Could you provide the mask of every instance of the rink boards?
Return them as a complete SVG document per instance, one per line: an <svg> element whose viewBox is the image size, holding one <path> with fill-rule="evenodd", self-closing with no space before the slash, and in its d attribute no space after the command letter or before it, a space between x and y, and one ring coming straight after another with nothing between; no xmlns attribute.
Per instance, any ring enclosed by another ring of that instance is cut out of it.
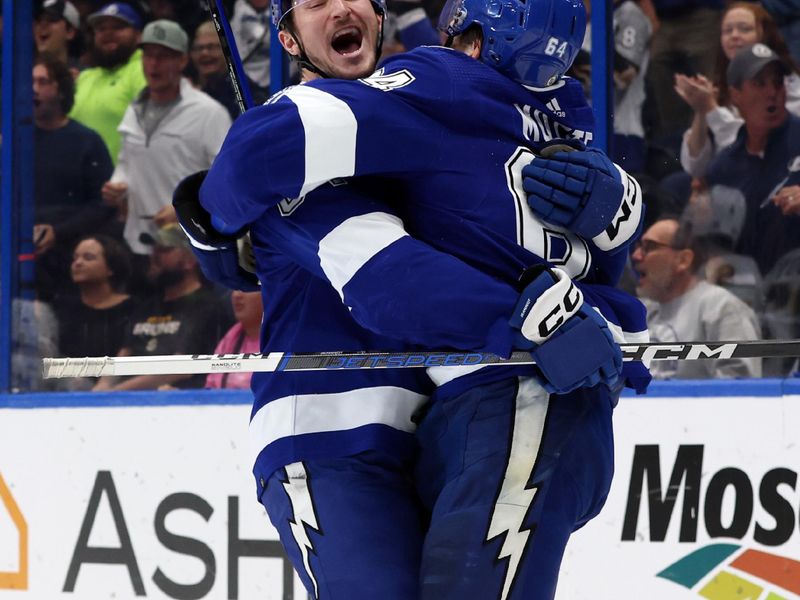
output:
<svg viewBox="0 0 800 600"><path fill-rule="evenodd" d="M262 508L256 501L247 448L248 393L163 393L17 395L0 397L0 598L40 599L229 598L278 600L306 598L282 553ZM800 381L768 381L659 383L644 397L624 397L615 413L616 477L606 506L600 516L572 537L564 560L558 599L627 600L752 598L762 600L800 598L800 404Z"/></svg>

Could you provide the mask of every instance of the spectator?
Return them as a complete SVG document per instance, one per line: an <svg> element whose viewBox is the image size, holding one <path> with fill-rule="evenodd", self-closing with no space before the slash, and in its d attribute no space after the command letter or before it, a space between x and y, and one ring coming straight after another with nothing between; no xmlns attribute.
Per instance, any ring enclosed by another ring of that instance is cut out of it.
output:
<svg viewBox="0 0 800 600"><path fill-rule="evenodd" d="M52 391L57 387L54 380L44 380L42 376L42 357L57 356L58 322L50 304L36 299L28 299L21 297L13 297L11 310L13 329L11 337L11 392Z"/></svg>
<svg viewBox="0 0 800 600"><path fill-rule="evenodd" d="M74 80L65 64L46 55L36 60L33 70L33 104L35 156L34 167L34 186L35 220L34 233L37 289L40 299L50 301L67 283L68 256L78 237L86 233L98 231L108 226L112 216L109 208L103 204L100 193L101 187L113 169L105 144L96 132L67 117L74 98Z"/></svg>
<svg viewBox="0 0 800 600"><path fill-rule="evenodd" d="M257 104L263 103L269 96L270 78L270 0L236 0L231 26L254 101Z"/></svg>
<svg viewBox="0 0 800 600"><path fill-rule="evenodd" d="M764 324L766 337L778 339L796 339L800 333L800 249L796 249L781 257L773 268L764 278ZM800 362L796 357L779 359L775 358L765 360L765 375L772 377L785 377L800 371Z"/></svg>
<svg viewBox="0 0 800 600"><path fill-rule="evenodd" d="M645 231L632 254L635 269L639 276L637 294L646 300L648 328L652 340L660 342L752 340L760 339L760 330L754 311L729 291L700 279L697 274L703 263L702 251L691 235L691 224L687 222L679 223L678 218L665 218L658 221ZM721 360L678 361L654 361L650 367L655 378L695 378L758 377L762 374L760 359L727 359Z"/></svg>
<svg viewBox="0 0 800 600"><path fill-rule="evenodd" d="M129 5L123 2L113 2L87 17L93 32L92 58L95 66L81 72L77 82L75 104L69 116L100 133L108 148L112 161L116 163L121 141L117 128L127 107L145 85L141 61L141 52L137 50L142 24L139 14Z"/></svg>
<svg viewBox="0 0 800 600"><path fill-rule="evenodd" d="M652 33L652 24L637 2L630 0L616 0L613 16L614 38L614 52L613 73L615 88L613 160L629 172L642 173L645 169L646 152L642 116L642 108L645 98L645 80L649 59L648 49ZM591 33L588 26L583 47L571 69L571 75L579 79L583 85L587 97L591 97ZM591 15L591 2L584 0L588 15Z"/></svg>
<svg viewBox="0 0 800 600"><path fill-rule="evenodd" d="M263 314L261 292L245 292L236 290L231 293L231 302L234 316L237 321L228 331L220 341L213 352L217 354L260 353L260 330ZM251 372L238 372L236 373L212 373L207 376L205 388L225 388L250 389Z"/></svg>
<svg viewBox="0 0 800 600"><path fill-rule="evenodd" d="M204 19L204 14L208 14L203 2L198 2L198 0L147 0L151 13L152 20L159 20L164 19L177 22L190 38L193 37L198 26Z"/></svg>
<svg viewBox="0 0 800 600"><path fill-rule="evenodd" d="M762 0L761 4L773 17L780 27L784 38L787 42L791 55L796 63L800 63L800 0Z"/></svg>
<svg viewBox="0 0 800 600"><path fill-rule="evenodd" d="M197 263L187 239L177 224L169 224L156 231L155 237L143 233L143 242L153 246L148 274L159 291L158 295L145 301L132 317L132 325L117 356L210 353L215 342L230 325L228 312L222 302L210 291L203 286ZM111 377L102 377L93 389L97 391L114 390L156 389L163 385L185 388L196 388L204 386L204 375L144 375L118 379Z"/></svg>
<svg viewBox="0 0 800 600"><path fill-rule="evenodd" d="M702 275L707 281L721 286L735 294L758 313L761 307L761 275L757 265L752 257L735 253L735 248L739 240L746 213L746 201L740 190L721 185L710 188L701 178L694 178L691 183L692 189L683 217L692 224L694 235L702 242L706 260Z"/></svg>
<svg viewBox="0 0 800 600"><path fill-rule="evenodd" d="M190 56L195 73L195 83L197 87L222 104L228 111L232 120L239 116L239 108L229 75L225 59L214 24L210 21L205 21L197 28L191 48Z"/></svg>
<svg viewBox="0 0 800 600"><path fill-rule="evenodd" d="M665 147L677 154L680 144L679 132L685 131L691 120L690 110L676 95L673 82L675 73L700 74L710 75L714 67L717 49L714 36L709 33L718 31L724 0L652 0L659 22L659 26L653 37L647 78L648 82L648 94L647 101L652 113L652 127L651 138L654 143Z"/></svg>
<svg viewBox="0 0 800 600"><path fill-rule="evenodd" d="M760 42L774 49L794 70L784 79L787 92L787 110L800 115L800 78L774 22L768 13L759 5L747 2L735 2L727 8L722 18L718 59L713 82L702 75L693 77L679 74L675 75L675 87L678 94L694 111L693 122L684 135L681 147L681 163L685 171L696 177L702 177L715 153L732 144L743 121L736 108L731 105L727 82L726 71L730 61L739 49L745 46Z"/></svg>
<svg viewBox="0 0 800 600"><path fill-rule="evenodd" d="M645 80L649 59L648 50L652 33L652 26L649 19L636 2L632 0L616 0L614 14L614 33L615 45L614 68L615 96L613 154L614 161L630 172L640 173L644 171L646 151L642 115L642 108L645 98Z"/></svg>
<svg viewBox="0 0 800 600"><path fill-rule="evenodd" d="M38 8L34 24L34 39L37 55L48 54L69 66L74 76L78 75L81 37L80 32L80 16L74 5L67 0L45 0Z"/></svg>
<svg viewBox="0 0 800 600"><path fill-rule="evenodd" d="M124 237L135 254L134 270L145 265L151 248L140 241L142 232L153 237L159 226L176 221L171 202L173 190L181 179L194 172L208 168L216 155L232 121L223 106L204 93L196 89L181 75L188 62L188 36L175 21L158 20L148 24L142 33L143 65L147 86L128 108L119 129L122 141L118 164L111 178L102 188L103 200L126 213Z"/></svg>
<svg viewBox="0 0 800 600"><path fill-rule="evenodd" d="M124 291L130 274L130 262L129 251L119 242L102 234L83 237L75 247L72 257L71 278L78 291L77 295L69 294L59 299L55 306L59 321L59 347L61 355L69 357L102 356L116 356L121 348L127 331L131 325L131 315L135 312L136 301ZM87 389L94 384L94 380L86 380L70 389Z"/></svg>
<svg viewBox="0 0 800 600"><path fill-rule="evenodd" d="M746 205L746 217L736 251L754 257L762 273L768 272L780 256L800 245L800 219L797 207L800 199L800 117L787 113L785 77L790 67L774 52L763 44L755 44L742 49L735 55L728 68L727 74L732 102L738 109L744 121L734 143L720 152L710 164L707 180L710 186L721 184L742 191Z"/></svg>

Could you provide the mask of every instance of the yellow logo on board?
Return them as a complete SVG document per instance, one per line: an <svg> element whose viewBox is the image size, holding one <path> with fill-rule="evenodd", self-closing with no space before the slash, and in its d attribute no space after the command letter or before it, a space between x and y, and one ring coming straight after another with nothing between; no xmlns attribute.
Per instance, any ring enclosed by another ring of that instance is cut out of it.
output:
<svg viewBox="0 0 800 600"><path fill-rule="evenodd" d="M0 571L0 589L23 590L28 589L28 528L24 517L3 478L0 473L0 498L18 533L18 570L10 572Z"/></svg>

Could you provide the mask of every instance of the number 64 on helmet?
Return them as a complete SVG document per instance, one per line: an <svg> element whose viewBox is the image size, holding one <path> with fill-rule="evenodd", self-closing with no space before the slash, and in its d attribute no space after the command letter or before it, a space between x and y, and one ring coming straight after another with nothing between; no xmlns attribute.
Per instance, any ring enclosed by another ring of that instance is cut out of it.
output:
<svg viewBox="0 0 800 600"><path fill-rule="evenodd" d="M472 25L480 26L483 36L480 59L519 83L536 88L543 88L555 84L572 64L583 42L586 25L586 13L582 0L448 0L441 13L438 28L451 38L463 33Z"/></svg>

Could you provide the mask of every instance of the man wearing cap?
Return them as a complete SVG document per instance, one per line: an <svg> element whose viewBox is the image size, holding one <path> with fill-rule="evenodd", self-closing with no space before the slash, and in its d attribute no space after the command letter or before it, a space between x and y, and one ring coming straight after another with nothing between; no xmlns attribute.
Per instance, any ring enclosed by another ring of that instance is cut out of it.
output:
<svg viewBox="0 0 800 600"><path fill-rule="evenodd" d="M93 42L92 57L95 67L82 71L77 82L75 104L71 112L70 117L97 131L104 141L115 164L119 153L120 139L117 129L127 107L146 84L141 65L141 52L137 50L142 24L141 16L128 3L114 2L104 6L98 11L90 15L87 20L93 31Z"/></svg>
<svg viewBox="0 0 800 600"><path fill-rule="evenodd" d="M141 242L152 248L148 276L159 292L145 301L133 316L131 329L126 333L125 340L118 356L167 355L212 352L217 342L234 321L226 304L203 284L195 257L190 249L188 240L177 224L169 224L155 231L153 235L144 233ZM120 378L104 377L98 381L94 391L152 389L165 385L183 388L198 388L204 386L205 376L174 375L150 375Z"/></svg>
<svg viewBox="0 0 800 600"><path fill-rule="evenodd" d="M118 206L126 215L124 236L134 253L146 259L151 249L139 241L142 233L155 234L157 227L176 220L171 203L173 190L181 179L194 172L209 168L218 151L231 124L231 119L226 109L208 95L192 86L181 74L188 61L188 36L175 21L157 20L148 24L141 35L142 63L147 86L128 108L119 127L122 142L117 165L111 180L103 186L103 195L105 202Z"/></svg>
<svg viewBox="0 0 800 600"><path fill-rule="evenodd" d="M764 44L758 43L742 48L732 59L727 71L727 77L731 98L744 121L733 144L720 152L710 165L707 178L710 185L723 184L740 190L746 198L747 214L736 251L754 257L763 274L769 271L780 257L793 248L800 247L800 217L793 213L792 208L800 200L800 118L786 111L786 91L783 78L791 69L776 53Z"/></svg>
<svg viewBox="0 0 800 600"><path fill-rule="evenodd" d="M68 65L77 74L79 68L77 52L70 52L79 42L80 15L74 5L67 0L45 0L38 9L34 24L34 41L38 55L47 54Z"/></svg>

